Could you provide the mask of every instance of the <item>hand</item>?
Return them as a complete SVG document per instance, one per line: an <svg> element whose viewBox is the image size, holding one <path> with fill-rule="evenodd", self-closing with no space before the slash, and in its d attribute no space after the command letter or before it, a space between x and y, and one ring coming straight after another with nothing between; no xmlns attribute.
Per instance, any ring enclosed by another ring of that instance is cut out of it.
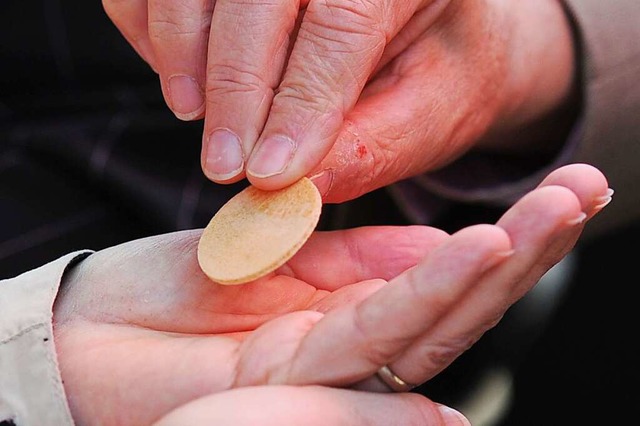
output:
<svg viewBox="0 0 640 426"><path fill-rule="evenodd" d="M425 227L382 227L314 234L299 253L279 270L255 282L239 286L224 286L211 282L198 267L196 252L201 230L179 232L137 240L94 253L67 272L54 308L54 333L60 368L73 416L78 424L143 425L151 423L178 406L205 395L218 395L225 403L237 394L242 402L246 393L225 394L227 390L244 386L234 383L236 375L245 369L258 375L249 379L256 383L272 383L265 374L280 360L286 364L297 341L321 314L318 310L357 302L416 263L446 236L445 232ZM290 330L284 334L260 334L260 339L276 339L263 347L250 338L261 327L274 321ZM265 361L264 366L256 369L248 356ZM304 400L323 395L319 392L306 392ZM263 395L281 395L286 390L268 390Z"/></svg>
<svg viewBox="0 0 640 426"><path fill-rule="evenodd" d="M470 424L461 414L442 405L435 403L420 395L411 393L395 394L373 393L323 387L275 386L256 386L237 389L206 396L178 408L159 421L153 426L204 426L213 425L254 426L321 425L344 426L377 426L417 424L431 426L465 426Z"/></svg>
<svg viewBox="0 0 640 426"><path fill-rule="evenodd" d="M139 53L159 72L165 98L178 117L190 120L206 115L202 155L203 170L211 180L223 183L238 181L246 175L253 184L266 190L282 187L305 175L325 174L317 180L326 202L343 201L404 178L442 167L476 146L510 151L543 150L548 147L530 146L530 129L544 127L540 121L555 114L570 98L575 68L570 27L558 0L543 0L470 2L459 0L378 0L360 3L347 0L313 0L239 3L233 0L141 0L134 2L104 0L106 12Z"/></svg>
<svg viewBox="0 0 640 426"><path fill-rule="evenodd" d="M553 172L541 185L510 208L496 225L475 225L450 235L430 227L377 227L315 234L284 267L262 279L240 286L223 286L210 282L198 267L195 252L200 231L187 231L138 240L95 253L68 272L54 310L54 329L61 370L74 418L80 423L95 422L106 424L149 424L181 405L206 395L225 401L227 390L266 385L319 385L387 392L375 374L385 364L408 382L419 384L436 375L477 340L556 263L568 253L583 230L584 220L596 214L610 199L605 178L598 170L586 165L571 165Z"/></svg>

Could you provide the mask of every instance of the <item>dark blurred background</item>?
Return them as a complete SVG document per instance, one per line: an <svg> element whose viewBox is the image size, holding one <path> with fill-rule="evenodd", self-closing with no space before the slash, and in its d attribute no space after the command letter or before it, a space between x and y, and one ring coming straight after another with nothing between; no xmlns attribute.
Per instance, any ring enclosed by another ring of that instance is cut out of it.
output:
<svg viewBox="0 0 640 426"><path fill-rule="evenodd" d="M206 181L200 171L199 156L202 122L186 123L177 120L164 105L157 77L128 45L103 12L101 3L64 0L0 1L0 269L0 280L44 264L70 251L87 248L98 249L147 235L204 226L214 212L246 183L220 187ZM609 424L632 423L633 411L640 403L636 308L634 247L640 240L640 226L633 226L580 245L552 276L542 290L513 308L500 325L486 334L479 344L453 364L447 372L419 389L433 398L463 407L486 407L502 421L478 420L477 424L512 425ZM387 192L380 190L345 205L325 206L320 227L325 229L366 224L403 224L407 221L393 208ZM495 220L501 212L486 206L451 206L440 227L450 230L478 221Z"/></svg>

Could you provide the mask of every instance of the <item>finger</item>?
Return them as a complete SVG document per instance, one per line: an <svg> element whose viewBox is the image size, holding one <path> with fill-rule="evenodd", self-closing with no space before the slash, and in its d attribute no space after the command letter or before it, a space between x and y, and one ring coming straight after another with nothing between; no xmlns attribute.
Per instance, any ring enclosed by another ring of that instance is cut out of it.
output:
<svg viewBox="0 0 640 426"><path fill-rule="evenodd" d="M608 187L608 181L602 172L593 166L586 164L579 163L577 164L570 164L559 168L553 171L541 182L539 186L559 185L570 189L578 198L583 211L590 218L601 210L612 201L614 190Z"/></svg>
<svg viewBox="0 0 640 426"><path fill-rule="evenodd" d="M58 321L79 316L97 322L133 323L138 326L178 333L227 333L239 330L252 330L275 316L293 311L306 309L327 293L297 279L285 276L267 278L239 286L223 286L212 283L199 267L196 255L198 240L203 230L189 230L148 237L101 250L91 255L67 274L64 288L56 304ZM108 311L104 309L104 300L110 300ZM105 282L111 282L107 289L101 286ZM95 298L98 287L101 297ZM74 297L65 297L67 292Z"/></svg>
<svg viewBox="0 0 640 426"><path fill-rule="evenodd" d="M331 311L310 331L297 350L293 365L287 372L286 383L295 384L316 383L342 386L352 384L370 375L407 347L415 338L434 325L475 283L484 270L505 258L511 247L507 234L499 226L481 225L464 229L453 235L437 247L419 264L396 278L360 304ZM322 366L333 365L330 370Z"/></svg>
<svg viewBox="0 0 640 426"><path fill-rule="evenodd" d="M345 309L328 313L309 334L297 352L300 356L291 372L290 380L307 380L310 375L320 383L345 385L367 371L374 372L382 365L390 363L393 371L409 383L421 383L443 369L493 325L515 301L522 297L541 276L567 253L567 242L573 241L581 231L580 223L584 218L580 201L571 190L559 186L545 186L527 195L506 213L496 226L469 227L461 230L432 252L423 263L395 279L360 305L357 310ZM313 367L314 363L334 362L350 353L352 363L340 362L340 368L330 371L322 371ZM487 262L500 263L500 253L509 253L510 239L515 252L498 266L483 279ZM466 246L452 248L452 242L466 242ZM604 182L595 177L596 187ZM412 288L411 298L404 292ZM574 172L575 181L580 174Z"/></svg>
<svg viewBox="0 0 640 426"><path fill-rule="evenodd" d="M527 195L505 214L497 224L507 232L513 242L514 254L504 262L488 272L456 305L452 307L433 329L428 330L408 348L399 358L392 362L390 368L406 381L417 384L422 383L440 372L498 322L507 310L537 283L542 276L566 255L581 232L584 217L578 197L566 188L558 186L544 186Z"/></svg>
<svg viewBox="0 0 640 426"><path fill-rule="evenodd" d="M148 17L149 36L155 53L164 96L167 104L177 117L183 120L193 120L202 116L205 108L204 97L205 72L207 57L207 42L215 0L183 0L179 1L149 0Z"/></svg>
<svg viewBox="0 0 640 426"><path fill-rule="evenodd" d="M375 3L340 0L311 1L307 8L281 84L275 97L264 129L248 162L247 176L253 185L266 189L274 189L288 185L310 172L330 150L348 113L352 109L380 59L387 43L411 17L421 5L433 3L425 0L383 0Z"/></svg>
<svg viewBox="0 0 640 426"><path fill-rule="evenodd" d="M102 0L103 7L106 13L125 38L138 54L157 72L157 66L155 54L152 44L149 38L148 25L147 0Z"/></svg>
<svg viewBox="0 0 640 426"><path fill-rule="evenodd" d="M502 72L500 61L482 61L478 51L501 51L502 47L486 46L465 39L464 49L452 49L444 31L429 31L405 49L399 57L377 73L365 88L359 101L347 117L331 150L311 174L325 201L332 203L345 201L406 178L430 171L449 163L463 154L485 133L498 114L501 98L493 85ZM423 11L419 18L431 22L434 18Z"/></svg>
<svg viewBox="0 0 640 426"><path fill-rule="evenodd" d="M314 233L296 255L282 268L276 272L291 275L320 289L333 291L345 285L376 278L388 280L416 264L448 236L444 231L431 227L415 226L401 227L363 227L346 230Z"/></svg>
<svg viewBox="0 0 640 426"><path fill-rule="evenodd" d="M433 26L443 14L444 10L451 4L450 0L436 0L427 6L420 8L393 38L386 47L381 59L377 65L374 75L382 69L398 56L412 44L423 36L425 29Z"/></svg>
<svg viewBox="0 0 640 426"><path fill-rule="evenodd" d="M61 371L75 421L79 424L104 424L147 425L157 419L159 415L201 396L228 389L233 380L233 361L238 342L227 336L198 336L191 334L173 335L169 332L146 328L134 322L123 324L112 324L78 319L56 330L56 347ZM95 395L100 395L100 404L95 404ZM132 397L145 394L144 398Z"/></svg>
<svg viewBox="0 0 640 426"><path fill-rule="evenodd" d="M205 173L211 180L224 183L236 181L244 176L244 163L264 125L272 101L274 90L280 80L289 49L289 38L294 29L299 11L299 1L281 0L266 2L245 2L237 0L218 0L213 18L209 42L206 86L207 92L205 126L203 137L202 166Z"/></svg>
<svg viewBox="0 0 640 426"><path fill-rule="evenodd" d="M258 424L265 426L298 425L375 426L422 424L433 426L469 425L468 420L455 410L433 402L418 394L380 394L321 387L262 386L237 389L200 398L174 410L157 422L154 426L217 425L252 426Z"/></svg>
<svg viewBox="0 0 640 426"><path fill-rule="evenodd" d="M441 137L440 132L445 130L434 112L437 108L446 109L446 105L440 105L441 93L437 93L431 97L421 90L423 83L417 79L398 77L394 86L375 95L361 99L346 119L337 139L331 150L314 170L311 178L318 188L325 203L339 203L357 198L362 195L395 182L421 173L436 164Z"/></svg>

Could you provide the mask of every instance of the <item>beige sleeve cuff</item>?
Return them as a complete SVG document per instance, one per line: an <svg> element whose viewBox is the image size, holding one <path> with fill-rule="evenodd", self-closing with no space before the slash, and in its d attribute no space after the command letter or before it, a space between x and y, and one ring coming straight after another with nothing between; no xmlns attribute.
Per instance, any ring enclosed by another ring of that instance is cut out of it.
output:
<svg viewBox="0 0 640 426"><path fill-rule="evenodd" d="M58 366L56 352L53 340L52 313L53 304L64 272L69 266L89 255L92 251L81 251L71 253L43 266L25 273L14 278L0 281L0 422L9 420L18 426L65 426L74 424L69 409Z"/></svg>

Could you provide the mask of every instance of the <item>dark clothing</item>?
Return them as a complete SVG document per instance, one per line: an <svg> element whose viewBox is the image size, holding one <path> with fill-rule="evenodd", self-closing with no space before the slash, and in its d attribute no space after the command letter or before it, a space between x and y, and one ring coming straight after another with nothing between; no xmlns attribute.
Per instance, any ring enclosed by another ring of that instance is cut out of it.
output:
<svg viewBox="0 0 640 426"><path fill-rule="evenodd" d="M11 277L78 249L100 249L143 236L205 226L216 210L247 183L243 182L228 186L213 184L204 178L199 163L202 122L185 123L174 117L162 100L158 78L136 54L107 18L98 1L33 0L29 2L4 0L0 4L0 144L0 279ZM445 372L417 390L436 400L455 406L473 392L474 383L490 368L516 371L550 318L551 309L531 310L532 302L525 299L508 313L507 318ZM335 229L362 225L411 223L384 188L348 203L324 206L319 229ZM452 231L475 222L493 222L502 211L485 205L463 206L433 199L442 205L439 216L430 224ZM539 392L554 392L548 388L571 389L571 374L556 373ZM622 387L603 378L600 387ZM584 278L588 265L581 264L579 276ZM536 392L526 388L523 393L532 399ZM563 368L571 371L571 358ZM525 374L535 386L536 381Z"/></svg>

